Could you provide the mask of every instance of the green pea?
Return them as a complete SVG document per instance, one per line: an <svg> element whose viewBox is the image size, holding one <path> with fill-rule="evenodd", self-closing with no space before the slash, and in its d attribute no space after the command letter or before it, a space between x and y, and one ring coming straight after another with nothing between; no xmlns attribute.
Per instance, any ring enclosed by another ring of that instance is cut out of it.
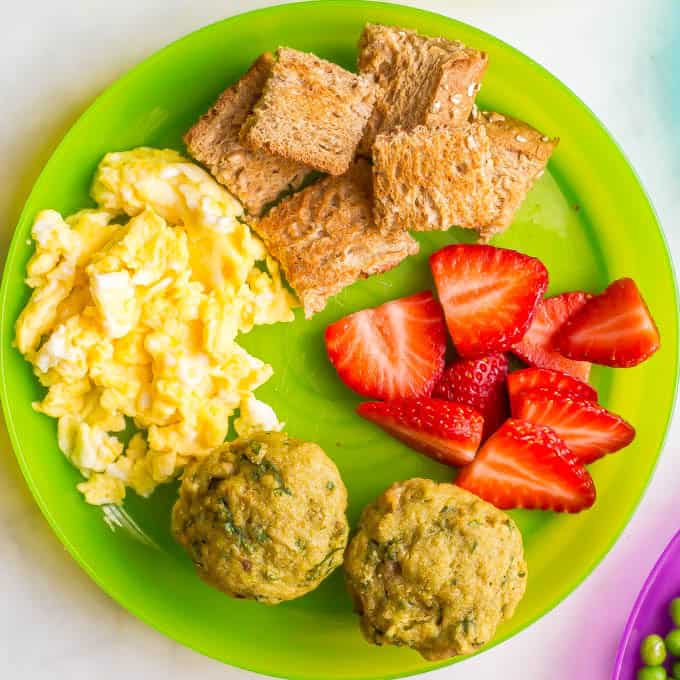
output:
<svg viewBox="0 0 680 680"><path fill-rule="evenodd" d="M676 626L680 627L680 597L679 597L672 600L669 607L669 612L671 617L673 621Z"/></svg>
<svg viewBox="0 0 680 680"><path fill-rule="evenodd" d="M671 672L672 676L675 680L680 680L680 661L677 661L672 664Z"/></svg>
<svg viewBox="0 0 680 680"><path fill-rule="evenodd" d="M663 666L646 666L638 671L637 676L637 680L666 680L668 676L666 671Z"/></svg>
<svg viewBox="0 0 680 680"><path fill-rule="evenodd" d="M675 657L680 657L680 629L675 629L668 634L665 639L665 643L668 653Z"/></svg>
<svg viewBox="0 0 680 680"><path fill-rule="evenodd" d="M642 641L640 649L640 655L644 664L648 666L659 666L666 660L666 648L664 644L664 640L658 635L649 635ZM650 680L654 677L651 675Z"/></svg>

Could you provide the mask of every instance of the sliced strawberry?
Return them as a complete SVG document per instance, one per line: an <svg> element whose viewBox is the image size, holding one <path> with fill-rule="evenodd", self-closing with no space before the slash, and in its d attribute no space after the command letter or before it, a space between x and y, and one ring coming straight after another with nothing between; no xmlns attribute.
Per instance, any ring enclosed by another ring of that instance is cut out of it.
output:
<svg viewBox="0 0 680 680"><path fill-rule="evenodd" d="M430 264L451 337L458 352L463 357L474 358L509 349L520 340L530 325L537 305L546 290L548 279L546 268L539 260L514 251L485 245L458 244L446 247L430 256Z"/></svg>
<svg viewBox="0 0 680 680"><path fill-rule="evenodd" d="M584 466L569 450L566 445L550 428L515 419L508 419L498 431L481 447L474 461L461 470L454 483L502 509L520 508L552 510L562 512L578 512L593 505L596 497L596 491L592 478Z"/></svg>
<svg viewBox="0 0 680 680"><path fill-rule="evenodd" d="M527 368L510 373L507 378L507 385L510 401L511 410L514 415L516 408L516 398L520 393L538 388L546 388L593 401L597 401L598 397L596 390L588 384L563 373L549 369Z"/></svg>
<svg viewBox="0 0 680 680"><path fill-rule="evenodd" d="M327 327L325 337L327 353L339 376L346 385L360 394L379 399L387 399L428 395L443 372L446 346L446 332L441 308L431 292L427 291L388 302L378 307L360 311L343 318Z"/></svg>
<svg viewBox="0 0 680 680"><path fill-rule="evenodd" d="M450 465L462 465L470 462L474 457L480 444L483 425L483 418L479 413L469 406L431 398L412 398L383 402L369 402L361 404L357 409L358 414L375 423L393 436L415 449L440 462Z"/></svg>
<svg viewBox="0 0 680 680"><path fill-rule="evenodd" d="M450 401L468 405L477 410L484 418L484 429L482 441L489 437L508 416L508 403L505 383L508 372L508 360L506 355L501 352L478 359L459 359L447 366L439 381L434 388L432 396Z"/></svg>
<svg viewBox="0 0 680 680"><path fill-rule="evenodd" d="M542 300L538 306L533 320L526 333L520 342L513 345L512 352L530 366L548 368L561 371L582 380L587 381L591 366L589 362L575 361L564 357L553 348L553 343L556 333L571 316L582 307L591 296L582 292L570 292Z"/></svg>
<svg viewBox="0 0 680 680"><path fill-rule="evenodd" d="M622 418L592 401L556 392L550 389L543 388L521 393L516 400L513 416L537 424L551 427L566 444L572 453L585 464L591 463L605 455L618 450L628 445L633 441L635 434L634 428Z"/></svg>
<svg viewBox="0 0 680 680"><path fill-rule="evenodd" d="M656 352L660 345L658 329L634 281L628 277L613 282L602 294L593 297L565 323L555 339L555 347L567 357L615 367L629 367L637 365Z"/></svg>

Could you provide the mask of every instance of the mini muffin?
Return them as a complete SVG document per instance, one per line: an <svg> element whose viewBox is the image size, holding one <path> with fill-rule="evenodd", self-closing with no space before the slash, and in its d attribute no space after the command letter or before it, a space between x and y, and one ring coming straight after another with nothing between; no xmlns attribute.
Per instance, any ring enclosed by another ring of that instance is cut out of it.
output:
<svg viewBox="0 0 680 680"><path fill-rule="evenodd" d="M233 597L252 599L268 604L274 604L299 597L316 588L342 561L348 535L346 514L347 492L336 466L318 445L291 438L286 433L262 433L224 445L203 459L192 463L186 468L172 518L172 531L177 541L186 548L200 577L212 586Z"/></svg>
<svg viewBox="0 0 680 680"><path fill-rule="evenodd" d="M360 618L361 629L368 640L377 645L389 644L414 648L430 661L475 652L493 637L499 624L512 616L525 591L527 574L521 535L512 519L498 509L455 485L417 478L394 484L363 511L357 531L347 548L344 565L348 588Z"/></svg>

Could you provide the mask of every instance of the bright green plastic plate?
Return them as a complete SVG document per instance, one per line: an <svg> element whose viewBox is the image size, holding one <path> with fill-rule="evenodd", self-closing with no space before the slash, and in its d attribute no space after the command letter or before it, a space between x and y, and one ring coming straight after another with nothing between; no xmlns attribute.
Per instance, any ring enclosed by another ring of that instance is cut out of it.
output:
<svg viewBox="0 0 680 680"><path fill-rule="evenodd" d="M29 367L12 346L13 324L29 293L22 279L32 248L26 242L35 212L49 207L68 213L89 204L88 189L94 169L105 152L145 145L182 149L181 135L224 87L236 80L259 53L284 45L309 50L351 69L356 61L356 43L365 21L395 24L463 41L490 53L490 65L480 97L482 106L520 117L561 140L547 172L525 201L513 226L495 242L541 258L551 274L550 294L573 289L600 291L611 279L631 275L638 283L660 328L663 347L650 361L632 370L593 369L593 380L605 405L634 423L638 434L633 446L592 466L599 497L594 509L575 516L536 512L514 512L524 537L530 574L528 591L514 618L497 631L496 643L520 631L559 602L587 576L612 545L638 503L657 459L671 412L677 369L677 303L669 256L651 206L625 158L599 122L569 90L533 61L491 36L448 18L400 6L349 1L279 6L228 19L183 38L144 62L100 96L68 133L41 174L22 213L7 260L1 295L1 393L8 427L21 468L43 512L71 554L106 592L144 621L182 643L229 664L285 678L370 678L403 676L434 668L409 649L371 647L362 639L339 571L310 596L274 607L230 599L202 584L168 532L169 512L177 488L167 485L146 502L131 494L124 508L158 548L146 546L122 531L113 532L102 519L102 509L86 505L75 488L79 476L57 449L55 421L32 412L31 403L42 393ZM324 355L322 333L326 325L347 313L432 286L426 259L435 249L470 236L455 231L418 236L422 251L392 272L355 284L312 320L258 328L241 339L248 350L272 364L276 373L258 394L273 405L292 435L319 442L337 463L350 491L350 521L355 522L362 507L392 482L418 475L449 481L451 470L415 454L354 414L359 399L341 384Z"/></svg>

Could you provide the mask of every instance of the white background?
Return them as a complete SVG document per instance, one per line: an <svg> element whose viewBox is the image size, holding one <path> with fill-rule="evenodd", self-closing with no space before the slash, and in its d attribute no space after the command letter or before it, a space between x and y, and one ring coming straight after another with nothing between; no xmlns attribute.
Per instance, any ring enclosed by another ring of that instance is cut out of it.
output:
<svg viewBox="0 0 680 680"><path fill-rule="evenodd" d="M669 65L673 38L680 51L680 8L675 0L508 3L501 0L470 2L421 1L413 4L451 15L495 34L542 63L578 94L606 124L637 170L659 214L676 261L680 260L680 123L673 121L680 116L680 59ZM273 2L250 0L165 0L161 3L138 0L36 0L10 3L4 0L0 17L0 215L0 255L4 253L23 201L53 147L95 95L126 70L167 43L209 22ZM0 678L55 678L107 680L117 678L229 680L255 676L218 664L172 642L133 618L96 587L63 550L37 509L18 470L4 431L0 431L0 594ZM584 584L550 614L511 641L461 665L429 674L428 678L491 680L597 680L609 677L616 645L635 594L660 551L680 523L680 420L676 417L653 481L634 518L611 553Z"/></svg>

